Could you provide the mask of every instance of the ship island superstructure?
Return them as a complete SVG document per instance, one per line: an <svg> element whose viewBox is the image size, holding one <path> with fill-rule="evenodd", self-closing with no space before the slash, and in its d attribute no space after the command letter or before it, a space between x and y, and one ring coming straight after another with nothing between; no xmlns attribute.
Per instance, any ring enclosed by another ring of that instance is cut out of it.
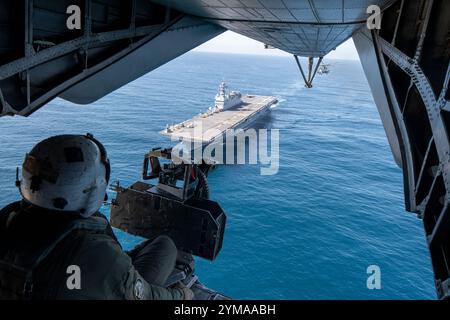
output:
<svg viewBox="0 0 450 320"><path fill-rule="evenodd" d="M184 140L201 142L205 144L213 142L218 136L222 136L227 130L234 129L242 129L249 126L254 120L269 110L274 105L279 101L273 96L242 95L239 91L233 91L227 92L227 85L222 81L214 100L214 106L208 108L208 110L197 115L190 119L174 125L167 125L165 129L160 132L162 135L170 137L174 140Z"/></svg>

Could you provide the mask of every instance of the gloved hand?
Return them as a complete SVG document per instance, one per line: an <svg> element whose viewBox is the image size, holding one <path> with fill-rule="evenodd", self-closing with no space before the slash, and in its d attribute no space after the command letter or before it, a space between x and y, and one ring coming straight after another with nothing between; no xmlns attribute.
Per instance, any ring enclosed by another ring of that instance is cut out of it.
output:
<svg viewBox="0 0 450 320"><path fill-rule="evenodd" d="M184 285L182 282L178 282L175 288L179 290L183 293L183 299L186 300L191 300L194 298L194 294L192 290Z"/></svg>

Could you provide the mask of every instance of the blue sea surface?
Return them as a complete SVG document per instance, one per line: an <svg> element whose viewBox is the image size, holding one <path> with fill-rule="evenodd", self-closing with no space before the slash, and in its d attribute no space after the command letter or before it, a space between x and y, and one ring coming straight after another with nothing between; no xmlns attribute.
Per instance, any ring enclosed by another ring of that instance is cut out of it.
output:
<svg viewBox="0 0 450 320"><path fill-rule="evenodd" d="M209 179L212 198L221 204L228 216L223 249L214 263L197 258L197 273L204 284L236 299L431 299L436 297L430 260L421 221L413 214L405 212L401 170L395 164L375 105L359 61L332 60L331 74L316 77L313 89L306 89L293 59L285 57L240 55L191 52L182 56L90 105L79 106L57 98L28 118L4 117L0 119L0 183L1 187L0 206L19 198L14 186L16 166L21 166L24 155L37 141L52 135L67 133L92 133L107 147L112 165L112 181L119 180L123 186L140 179L143 154L155 146L170 146L173 142L157 133L168 123L177 123L203 111L211 105L220 80L226 80L230 87L248 94L276 96L281 102L257 125L280 130L280 167L277 175L261 176L259 165L221 166L211 173ZM378 265L381 270L381 290L369 290L366 286L368 265ZM117 231L123 246L128 249L138 243L139 239ZM101 211L108 213L107 205Z"/></svg>

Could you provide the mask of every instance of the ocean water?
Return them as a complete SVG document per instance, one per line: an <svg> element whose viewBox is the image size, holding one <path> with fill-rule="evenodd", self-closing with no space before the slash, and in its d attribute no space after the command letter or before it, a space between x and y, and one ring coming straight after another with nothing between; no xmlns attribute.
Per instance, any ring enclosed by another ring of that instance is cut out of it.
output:
<svg viewBox="0 0 450 320"><path fill-rule="evenodd" d="M14 186L16 166L21 166L24 154L39 140L55 134L92 132L107 147L112 165L112 179L127 185L140 178L142 157L151 147L170 146L172 142L156 133L168 123L177 123L210 107L219 82L224 79L233 88L249 94L278 96L280 102L267 117L262 118L256 126L280 129L280 168L276 175L260 176L260 166L221 166L211 173L209 179L212 198L221 204L228 216L223 249L214 263L197 258L197 273L204 284L236 299L433 299L435 295L432 271L421 221L404 210L401 170L395 164L379 117L359 62L333 60L330 75L316 77L314 89L306 89L293 59L285 57L216 54L191 52L167 64L90 105L82 106L56 99L28 118L8 117L0 118L0 206L19 198ZM381 290L369 290L366 285L367 277L366 269L370 265L378 265L381 270ZM117 231L124 248L132 248L140 240ZM101 211L109 213L106 205Z"/></svg>

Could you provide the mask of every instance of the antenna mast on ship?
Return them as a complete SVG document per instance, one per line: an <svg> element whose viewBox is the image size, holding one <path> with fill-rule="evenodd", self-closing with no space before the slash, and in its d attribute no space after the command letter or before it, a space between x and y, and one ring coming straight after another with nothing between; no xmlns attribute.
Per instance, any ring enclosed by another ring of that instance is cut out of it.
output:
<svg viewBox="0 0 450 320"><path fill-rule="evenodd" d="M224 81L222 81L219 86L219 95L225 96L226 84Z"/></svg>

